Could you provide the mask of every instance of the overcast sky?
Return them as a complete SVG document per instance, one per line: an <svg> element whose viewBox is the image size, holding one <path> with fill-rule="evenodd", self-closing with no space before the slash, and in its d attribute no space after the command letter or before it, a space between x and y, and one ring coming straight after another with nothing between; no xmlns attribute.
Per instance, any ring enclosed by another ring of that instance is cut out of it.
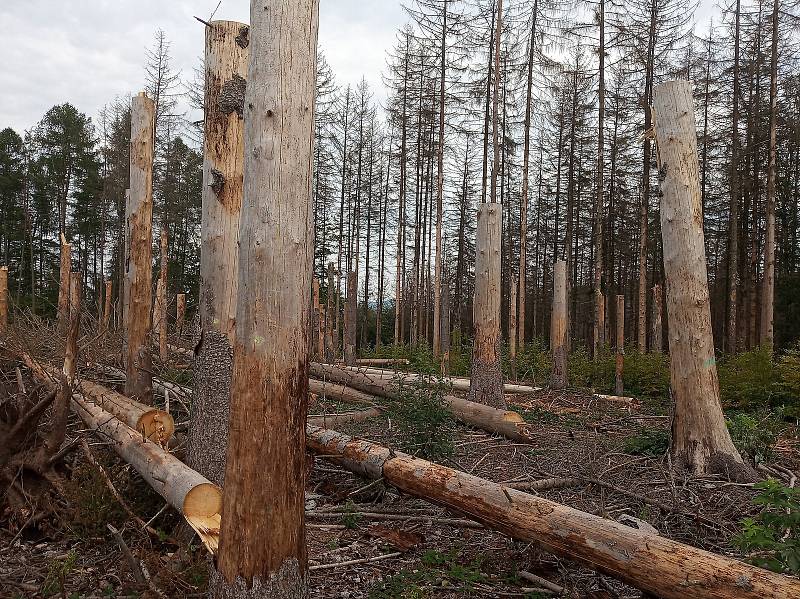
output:
<svg viewBox="0 0 800 599"><path fill-rule="evenodd" d="M209 18L219 0L0 0L0 55L4 59L0 71L0 129L9 126L20 132L35 125L49 108L58 103L69 102L94 118L98 109L118 96L136 92L144 87L145 49L151 45L157 28L163 29L170 41L174 67L182 72L184 79L191 80L204 48L204 27L191 17ZM386 51L393 43L396 29L406 21L399 0L320 0L320 44L340 83L357 82L364 75L372 86L380 86ZM223 0L213 18L249 22L249 0Z"/></svg>

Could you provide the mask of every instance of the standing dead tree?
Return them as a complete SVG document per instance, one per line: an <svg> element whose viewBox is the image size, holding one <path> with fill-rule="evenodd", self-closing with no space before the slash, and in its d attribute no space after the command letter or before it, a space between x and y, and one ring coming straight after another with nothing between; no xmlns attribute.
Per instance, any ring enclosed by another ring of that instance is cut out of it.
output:
<svg viewBox="0 0 800 599"><path fill-rule="evenodd" d="M251 5L250 54L244 108L244 182L240 229L239 273L233 373L231 383L230 434L227 453L220 545L211 597L240 598L272 597L290 599L307 597L308 578L304 515L306 478L305 423L307 411L309 326L313 249L312 174L315 73L318 21L318 0L252 0Z"/></svg>
<svg viewBox="0 0 800 599"><path fill-rule="evenodd" d="M154 125L155 106L153 102L143 91L132 99L131 112L130 192L126 206L126 262L124 296L125 309L126 375L125 395L146 404L152 403L151 349L150 344L151 332L152 284L152 232Z"/></svg>
<svg viewBox="0 0 800 599"><path fill-rule="evenodd" d="M691 470L696 476L711 473L726 474L738 479L751 479L752 475L731 440L721 408L710 313L697 152L697 145L691 83L687 81L669 81L654 88L655 133L662 195L661 218L669 332L671 383L675 404L672 426L671 450L676 466Z"/></svg>
<svg viewBox="0 0 800 599"><path fill-rule="evenodd" d="M566 387L568 378L567 371L567 312L568 308L567 293L567 267L565 261L561 260L555 263L553 271L554 282L550 339L553 364L551 376L551 388L560 389Z"/></svg>
<svg viewBox="0 0 800 599"><path fill-rule="evenodd" d="M617 295L616 308L616 352L615 375L615 394L621 396L623 392L624 345L625 325L625 295Z"/></svg>
<svg viewBox="0 0 800 599"><path fill-rule="evenodd" d="M59 288L57 310L57 317L58 329L63 333L66 329L69 316L69 293L71 265L71 246L67 241L63 233L60 236L60 273Z"/></svg>
<svg viewBox="0 0 800 599"><path fill-rule="evenodd" d="M0 338L5 335L8 324L8 267L4 266L0 268Z"/></svg>
<svg viewBox="0 0 800 599"><path fill-rule="evenodd" d="M202 202L200 316L200 334L195 357L195 388L188 447L188 464L218 485L223 484L228 430L230 391L236 316L239 227L243 188L244 134L243 107L249 50L249 28L245 24L229 21L214 21L205 30L205 122Z"/></svg>

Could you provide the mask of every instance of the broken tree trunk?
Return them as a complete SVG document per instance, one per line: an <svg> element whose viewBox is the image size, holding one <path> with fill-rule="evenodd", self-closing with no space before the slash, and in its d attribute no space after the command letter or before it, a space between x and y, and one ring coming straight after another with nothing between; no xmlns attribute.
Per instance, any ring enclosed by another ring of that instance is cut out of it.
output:
<svg viewBox="0 0 800 599"><path fill-rule="evenodd" d="M111 316L112 298L112 280L108 278L105 282L105 293L103 307L103 311L101 319L101 331L104 332L108 330Z"/></svg>
<svg viewBox="0 0 800 599"><path fill-rule="evenodd" d="M182 336L186 312L186 293L179 293L176 297L176 323L175 327L176 335L179 339Z"/></svg>
<svg viewBox="0 0 800 599"><path fill-rule="evenodd" d="M501 280L501 253L502 225L500 204L486 203L480 206L477 215L474 305L473 309L474 331L471 384L469 395L470 401L504 409L506 405L502 387L503 383L500 364Z"/></svg>
<svg viewBox="0 0 800 599"><path fill-rule="evenodd" d="M72 398L79 397L86 401L96 404L102 409L113 415L128 426L137 431L142 437L160 445L165 445L174 433L175 427L173 417L165 411L145 405L94 382L83 380L74 384ZM48 365L38 363L26 354L22 354L23 363L31 370L35 378L51 389L56 389L59 383L60 376L58 370Z"/></svg>
<svg viewBox="0 0 800 599"><path fill-rule="evenodd" d="M59 288L57 310L57 325L59 332L64 333L68 325L69 317L70 274L71 272L71 245L67 242L63 232L60 236L60 271Z"/></svg>
<svg viewBox="0 0 800 599"><path fill-rule="evenodd" d="M661 353L663 350L662 317L662 286L657 284L653 288L652 316L651 349L652 352Z"/></svg>
<svg viewBox="0 0 800 599"><path fill-rule="evenodd" d="M465 514L486 526L520 540L538 543L556 555L574 560L665 599L775 599L798 596L800 592L800 581L593 515L456 470L429 462L333 431L308 426L306 435L308 448L314 453L326 456L350 471L372 479L380 478L402 491Z"/></svg>
<svg viewBox="0 0 800 599"><path fill-rule="evenodd" d="M126 246L124 301L126 353L125 351L126 380L125 395L146 404L152 404L151 332L152 284L152 235L154 126L155 104L144 92L140 92L131 101L130 183L130 192L126 206Z"/></svg>
<svg viewBox="0 0 800 599"><path fill-rule="evenodd" d="M196 349L194 398L187 449L187 464L221 487L224 479L227 444L231 377L236 316L239 227L243 188L244 134L243 109L245 83L247 72L249 28L246 24L230 21L214 21L205 30L205 104L201 245L201 280L199 305L200 339Z"/></svg>
<svg viewBox="0 0 800 599"><path fill-rule="evenodd" d="M88 427L114 441L110 446L120 457L133 466L151 487L157 492L173 507L180 512L199 536L212 554L216 552L218 544L222 494L221 489L156 444L142 437L141 433L117 419L98 405L85 400L77 393L73 398L73 409Z"/></svg>
<svg viewBox="0 0 800 599"><path fill-rule="evenodd" d="M318 0L251 0L250 53L244 107L244 180L240 230L237 306L233 372L231 378L229 439L226 462L220 548L210 596L229 599L252 598L299 599L307 596L308 574L304 516L306 476L305 430L308 384L309 315L313 257L312 175L318 19Z"/></svg>
<svg viewBox="0 0 800 599"><path fill-rule="evenodd" d="M676 466L686 468L698 475L718 473L749 481L754 475L745 464L731 440L721 407L711 324L698 166L697 147L691 83L687 81L670 81L655 87L653 94L657 151L662 194L660 209L667 297L667 307L672 391L675 399L671 441L671 450Z"/></svg>
<svg viewBox="0 0 800 599"><path fill-rule="evenodd" d="M442 399L445 406L457 419L465 424L488 432L500 434L510 439L528 442L530 438L527 427L522 417L515 412L495 408L446 394ZM401 393L397 383L414 382L416 379L385 378L356 370L339 368L335 366L312 363L309 368L310 375L317 379L333 382L360 390L369 394L394 400L400 399Z"/></svg>
<svg viewBox="0 0 800 599"><path fill-rule="evenodd" d="M357 272L349 271L347 277L347 302L345 307L344 330L344 362L348 365L354 365L356 358L356 334L357 312Z"/></svg>
<svg viewBox="0 0 800 599"><path fill-rule="evenodd" d="M5 335L9 320L8 315L8 267L4 266L0 268L0 339Z"/></svg>
<svg viewBox="0 0 800 599"><path fill-rule="evenodd" d="M555 389L561 389L567 386L568 375L567 370L567 311L568 307L567 296L567 282L566 261L560 260L555 263L553 272L554 282L553 301L551 317L551 348L553 361L551 379L551 387Z"/></svg>
<svg viewBox="0 0 800 599"><path fill-rule="evenodd" d="M615 376L615 394L619 396L623 395L623 379L624 357L624 342L625 320L625 299L624 295L617 295L616 310L616 353Z"/></svg>

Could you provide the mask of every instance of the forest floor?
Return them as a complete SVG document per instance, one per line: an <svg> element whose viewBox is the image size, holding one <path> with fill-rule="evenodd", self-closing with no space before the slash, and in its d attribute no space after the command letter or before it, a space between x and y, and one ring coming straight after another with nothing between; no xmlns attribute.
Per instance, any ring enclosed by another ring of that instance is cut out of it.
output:
<svg viewBox="0 0 800 599"><path fill-rule="evenodd" d="M694 478L673 474L665 452L670 416L657 404L599 402L588 392L572 390L508 396L509 408L520 412L532 428L532 444L517 443L455 424L448 436L449 449L438 462L486 479L511 485L556 477L576 479L569 487L535 492L540 496L597 515L639 526L651 525L663 536L725 555L740 556L730 540L741 528L741 519L757 513L752 486L728 482L721 477ZM379 481L368 482L322 459L315 460L307 488L307 530L312 597L364 599L444 597L547 597L553 592L524 576L527 571L565 589L561 596L603 598L640 597L640 592L576 564L553 556L532 543L521 543L469 521L464 516L398 492ZM0 516L0 597L205 597L208 557L197 540L181 545L171 544L169 536L181 537L180 517L101 441L88 435L74 416L69 425L68 440L86 435L92 450L133 511L163 534L156 538L135 525L112 495L99 472L78 450L67 455L60 470L64 478L53 517L24 526L29 512L7 509ZM800 471L800 440L798 427L786 424L767 458L775 476ZM403 447L396 424L388 411L383 417L339 428L347 433L393 447ZM16 363L6 355L0 362L0 401L17 394ZM106 524L118 527L130 551L151 580L139 584ZM314 398L310 413L334 413L356 409L322 398ZM162 374L184 384L191 377L176 367ZM186 414L177 412L178 431L186 431ZM86 371L83 377L98 380L98 374ZM119 382L107 378L100 381L112 387ZM24 374L28 390L36 385Z"/></svg>

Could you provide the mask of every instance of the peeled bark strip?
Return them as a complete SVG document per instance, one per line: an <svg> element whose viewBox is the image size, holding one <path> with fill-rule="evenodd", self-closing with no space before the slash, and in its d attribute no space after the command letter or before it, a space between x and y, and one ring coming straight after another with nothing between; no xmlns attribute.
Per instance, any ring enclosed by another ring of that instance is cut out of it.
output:
<svg viewBox="0 0 800 599"><path fill-rule="evenodd" d="M8 324L8 268L5 266L0 267L0 337L5 335Z"/></svg>
<svg viewBox="0 0 800 599"><path fill-rule="evenodd" d="M474 307L474 332L471 381L469 396L471 401L502 409L506 407L500 363L501 281L501 248L502 226L500 205L495 203L483 203L479 208L477 218Z"/></svg>
<svg viewBox="0 0 800 599"><path fill-rule="evenodd" d="M187 450L187 464L221 487L224 479L228 432L230 390L236 317L239 226L243 192L244 124L240 111L226 109L221 99L223 87L235 78L246 80L249 49L237 42L243 31L245 39L249 37L247 24L229 21L214 21L205 30L205 128L202 199L200 314L200 340L196 347L194 400L191 418Z"/></svg>
<svg viewBox="0 0 800 599"><path fill-rule="evenodd" d="M527 425L522 417L515 412L492 407L449 395L443 397L444 406L461 422L488 432L500 434L510 439L526 442L531 440ZM390 373L384 376L366 373L353 369L345 369L334 366L312 363L309 368L310 375L317 379L333 382L362 391L369 394L394 400L400 399L399 383L416 382L414 378L390 377Z"/></svg>
<svg viewBox="0 0 800 599"><path fill-rule="evenodd" d="M89 428L95 430L114 441L110 446L117 454L134 467L150 486L183 515L192 528L197 532L205 545L212 554L217 552L222 502L222 490L157 445L143 438L141 434L95 404L84 400L81 396L76 394L73 398L73 409Z"/></svg>
<svg viewBox="0 0 800 599"><path fill-rule="evenodd" d="M166 444L173 435L175 428L174 421L171 415L159 409L144 405L99 384L90 381L82 380L73 385L73 400L77 397L98 405L102 409L113 415L140 434L140 436L162 446ZM36 379L51 389L55 389L60 379L60 375L57 369L47 365L38 363L26 354L22 354L22 359L25 364L32 372ZM109 367L102 367L109 372L119 372Z"/></svg>
<svg viewBox="0 0 800 599"><path fill-rule="evenodd" d="M624 342L625 320L625 299L624 295L617 295L616 314L616 353L615 376L615 393L620 397L623 393L623 379L624 357Z"/></svg>
<svg viewBox="0 0 800 599"><path fill-rule="evenodd" d="M126 205L126 248L124 300L125 305L126 379L125 395L147 404L152 404L152 378L150 338L151 332L152 284L152 236L154 123L155 107L153 102L143 91L131 100L130 191Z"/></svg>
<svg viewBox="0 0 800 599"><path fill-rule="evenodd" d="M241 213L234 365L231 381L230 432L225 468L224 506L217 570L209 596L217 598L254 598L295 599L308 597L308 574L304 517L306 472L305 425L307 409L310 296L313 267L312 161L318 10L318 0L251 0L250 54L244 108L245 175Z"/></svg>
<svg viewBox="0 0 800 599"><path fill-rule="evenodd" d="M675 404L671 442L671 450L676 466L689 469L696 475L715 473L726 474L738 479L751 479L753 475L744 464L730 437L721 407L711 324L695 129L691 83L687 81L669 81L654 88L655 133L662 194L661 207L661 221L669 332L671 383Z"/></svg>
<svg viewBox="0 0 800 599"><path fill-rule="evenodd" d="M69 318L69 291L71 267L71 247L62 233L60 237L61 242L60 247L60 273L57 313L57 322L59 331L65 332Z"/></svg>
<svg viewBox="0 0 800 599"><path fill-rule="evenodd" d="M662 316L662 289L661 285L655 285L653 288L652 320L651 347L652 352L660 353L663 351Z"/></svg>
<svg viewBox="0 0 800 599"><path fill-rule="evenodd" d="M462 472L429 462L333 431L309 426L307 430L307 446L314 453L335 457L334 461L353 472L372 479L381 478L402 491L465 514L474 520L519 540L537 543L556 555L577 561L638 588L666 599L777 599L800 596L800 581L596 516Z"/></svg>
<svg viewBox="0 0 800 599"><path fill-rule="evenodd" d="M566 262L562 260L555 263L553 272L554 282L553 301L551 319L551 347L553 363L551 378L551 387L555 389L561 389L567 386L568 377L567 372L567 281Z"/></svg>

